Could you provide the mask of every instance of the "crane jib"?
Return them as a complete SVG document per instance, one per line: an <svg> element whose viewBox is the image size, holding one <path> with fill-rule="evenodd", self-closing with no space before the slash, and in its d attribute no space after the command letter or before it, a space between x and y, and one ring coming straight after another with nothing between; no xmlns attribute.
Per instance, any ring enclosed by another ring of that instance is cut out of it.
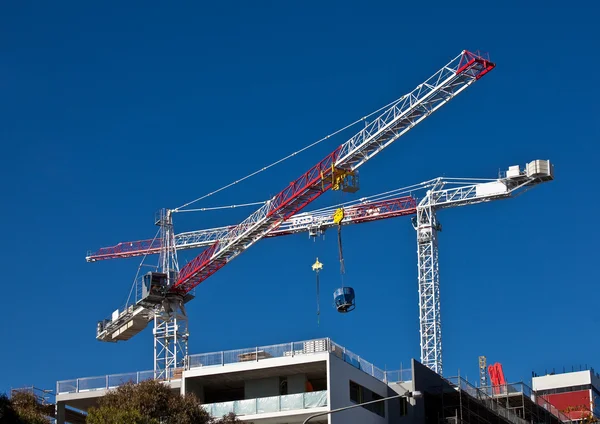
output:
<svg viewBox="0 0 600 424"><path fill-rule="evenodd" d="M490 61L485 58L481 57L481 55L472 53L468 51L464 51L461 58L458 68L456 72L457 75L467 71L471 69L475 66L476 75L473 75L477 81L479 79L490 71L497 65ZM479 65L480 67L476 66Z"/></svg>
<svg viewBox="0 0 600 424"><path fill-rule="evenodd" d="M291 183L262 207L228 232L227 243L222 244L216 242L181 269L178 280L170 290L187 293L257 241L266 236L288 218L292 216L329 189L331 185L327 180L335 167L347 167L356 169L389 145L474 82L494 68L495 64L480 55L469 52L465 50L448 64L411 92L400 99L362 130L309 170Z"/></svg>
<svg viewBox="0 0 600 424"><path fill-rule="evenodd" d="M271 200L270 207L267 217L278 216L286 219L293 215L325 191L331 187L331 184L321 184L332 174L332 168L338 157L342 146L340 146L303 175L292 182Z"/></svg>
<svg viewBox="0 0 600 424"><path fill-rule="evenodd" d="M304 174L292 182L269 202L269 211L266 216L270 220L279 222L274 228L282 221L292 216L325 192L331 188L331 182L324 182L332 174L332 167L336 160L342 147L340 146ZM189 291L192 287L188 289L189 279L206 267L210 265L211 258L217 250L219 242L217 241L193 260L181 269L180 276L172 291ZM219 262L208 269L209 273L203 273L204 280L226 264L227 260ZM199 284L202 281L194 281L195 285Z"/></svg>
<svg viewBox="0 0 600 424"><path fill-rule="evenodd" d="M363 130L310 170L292 183L278 195L272 199L272 203L267 212L268 217L276 215L280 218L288 219L331 187L323 183L318 190L320 173L319 167L322 171L324 176L328 177L332 174L329 166L329 159L334 159L336 167L340 165L339 161L346 163L348 167L356 169L366 161L365 156L371 157L409 129L433 111L420 104L424 99L416 101L421 93L414 93L417 89L410 94L410 105L414 108L399 120L395 121L394 127L387 125L374 125ZM442 87L439 93L452 92L454 96L461 90L456 87L469 79L476 81L494 68L495 64L476 52L463 51L460 55L418 88L420 90L422 86L428 87L436 82L434 77L444 78L450 75L464 79L458 84L448 84L448 87ZM110 247L102 248L93 253L88 253L85 260L92 262L106 259L131 257L146 254L161 253L161 239L155 239L123 243ZM396 132L396 137L392 139L383 137L379 137L378 143L362 143L366 136L372 136L374 132L381 132L386 130L390 134ZM286 206L293 201L295 206L282 215L280 207ZM433 104L443 98L443 94L436 99L429 98L429 102ZM296 194L307 188L307 192L300 197ZM398 108L392 108L395 114ZM228 236L234 235L231 231Z"/></svg>

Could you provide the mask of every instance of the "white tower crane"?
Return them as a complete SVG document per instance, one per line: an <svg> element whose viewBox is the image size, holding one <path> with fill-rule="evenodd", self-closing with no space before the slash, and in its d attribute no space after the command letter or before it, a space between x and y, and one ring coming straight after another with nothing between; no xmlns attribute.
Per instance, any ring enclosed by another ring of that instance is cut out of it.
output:
<svg viewBox="0 0 600 424"><path fill-rule="evenodd" d="M553 167L549 160L530 161L522 171L518 166L511 166L506 173L506 177L492 182L448 188L444 187L444 179L439 180L419 203L416 211L417 215L413 225L417 231L420 329L421 362L439 374L443 374L439 271L438 256L438 233L441 229L436 214L437 210L473 204L512 197L536 185L553 179Z"/></svg>
<svg viewBox="0 0 600 424"><path fill-rule="evenodd" d="M156 222L161 228L161 238L149 242L148 253L161 253L160 271L146 275L142 287L143 296L134 304L127 304L124 309L113 312L112 317L98 324L97 339L104 341L127 340L144 329L154 318L155 378L169 378L173 369L183 367L187 351L187 318L183 305L193 297L189 292L255 243L268 235L329 189L353 192L358 189L358 169L367 162L493 69L495 65L487 56L463 50L460 54L409 93L396 100L371 122L302 175L292 182L239 224L225 228L219 237L199 255L179 270L176 258L176 245L173 229L172 214L182 208L165 211ZM99 260L101 255L88 255L88 261ZM123 256L107 255L113 258Z"/></svg>
<svg viewBox="0 0 600 424"><path fill-rule="evenodd" d="M420 335L420 358L422 363L439 374L443 373L440 303L440 290L437 235L441 228L437 218L437 210L515 197L540 184L554 179L553 165L547 160L535 160L522 167L512 166L498 179L470 178L439 178L338 205L296 215L285 221L268 235L268 238L307 232L312 238L337 225L334 221L334 212L341 207L345 212L341 225L357 224L403 216L413 215L413 225L417 232ZM176 251L209 246L221 240L229 227L220 227L176 234L172 240ZM152 239L134 242L122 243L110 248L104 248L89 256L90 260L103 260L108 256L127 257L158 253L152 246ZM122 333L109 335L105 330L97 334L99 339L120 338ZM143 298L143 290L138 287L135 291L138 295L133 304L138 304ZM156 328L161 328L160 323L155 323Z"/></svg>

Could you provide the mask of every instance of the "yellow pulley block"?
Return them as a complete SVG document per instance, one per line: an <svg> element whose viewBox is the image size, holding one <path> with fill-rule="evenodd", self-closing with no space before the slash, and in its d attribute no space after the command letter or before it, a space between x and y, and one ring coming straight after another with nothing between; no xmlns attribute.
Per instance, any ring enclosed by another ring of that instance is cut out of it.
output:
<svg viewBox="0 0 600 424"><path fill-rule="evenodd" d="M323 264L319 262L318 258L317 258L315 263L312 266L312 270L318 273L323 267Z"/></svg>
<svg viewBox="0 0 600 424"><path fill-rule="evenodd" d="M334 223L339 225L344 218L345 216L344 209L342 208L338 208L335 212L333 216L333 219Z"/></svg>

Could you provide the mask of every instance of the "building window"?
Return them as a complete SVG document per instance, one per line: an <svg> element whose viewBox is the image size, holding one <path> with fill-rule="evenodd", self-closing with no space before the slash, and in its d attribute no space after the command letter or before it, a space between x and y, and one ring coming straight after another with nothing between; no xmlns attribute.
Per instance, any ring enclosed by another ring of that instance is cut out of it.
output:
<svg viewBox="0 0 600 424"><path fill-rule="evenodd" d="M400 416L404 416L407 415L408 403L407 398L405 397L404 397L399 398L400 407L399 405L400 412Z"/></svg>
<svg viewBox="0 0 600 424"><path fill-rule="evenodd" d="M541 396L546 395L553 394L557 394L569 392L587 390L592 389L596 389L589 384L586 385L582 385L565 387L549 389L545 390L538 390L536 393Z"/></svg>
<svg viewBox="0 0 600 424"><path fill-rule="evenodd" d="M350 394L350 398L352 402L357 403L363 403L378 400L383 397L362 386L350 380L349 386ZM380 416L385 418L385 402L379 402L368 405L361 406L366 409Z"/></svg>

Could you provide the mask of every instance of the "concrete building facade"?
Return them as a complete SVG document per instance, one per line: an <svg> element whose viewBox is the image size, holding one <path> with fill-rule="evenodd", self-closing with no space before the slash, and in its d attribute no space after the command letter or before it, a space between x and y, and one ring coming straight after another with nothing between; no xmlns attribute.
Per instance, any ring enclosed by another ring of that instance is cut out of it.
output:
<svg viewBox="0 0 600 424"><path fill-rule="evenodd" d="M532 387L537 393L542 395L573 420L580 420L588 418L592 415L597 418L600 418L600 376L592 369L578 371L558 373L553 373L542 376L535 376L532 380Z"/></svg>
<svg viewBox="0 0 600 424"><path fill-rule="evenodd" d="M234 412L241 420L257 424L300 424L313 415L392 396L398 396L388 401L358 406L350 410L322 415L311 420L310 424L406 424L452 422L461 422L477 424L524 424L534 422L541 424L558 424L562 421L550 407L533 402L529 393L521 393L521 397L511 397L511 402L495 397L459 378L447 380L413 359L410 369L386 372L329 339L313 340L188 356L185 369L177 370L166 383L175 392L183 394L194 393L200 400L204 409L216 418ZM58 381L56 396L56 417L59 424L67 423L67 417L74 417L73 409L85 412L110 390L128 382L137 382L155 377L151 371ZM408 392L419 392L423 395L419 398L400 396ZM520 399L524 403L522 408L514 403Z"/></svg>
<svg viewBox="0 0 600 424"><path fill-rule="evenodd" d="M182 394L191 393L195 394L209 413L217 418L233 411L241 420L259 424L290 424L301 423L310 415L366 401L382 398L395 393L388 383L388 378L397 382L404 374L405 386L395 385L401 391L410 386L411 370L386 372L329 339L313 340L188 356L187 367L166 383L175 391ZM134 373L58 381L56 399L58 424L65 422L65 411L72 408L85 412L97 402L107 391L127 382L139 382L153 377L153 372L138 372ZM399 418L401 410L395 403L383 402L377 406L326 416L311 422L338 424L344 423L383 424L390 422L390 417Z"/></svg>

